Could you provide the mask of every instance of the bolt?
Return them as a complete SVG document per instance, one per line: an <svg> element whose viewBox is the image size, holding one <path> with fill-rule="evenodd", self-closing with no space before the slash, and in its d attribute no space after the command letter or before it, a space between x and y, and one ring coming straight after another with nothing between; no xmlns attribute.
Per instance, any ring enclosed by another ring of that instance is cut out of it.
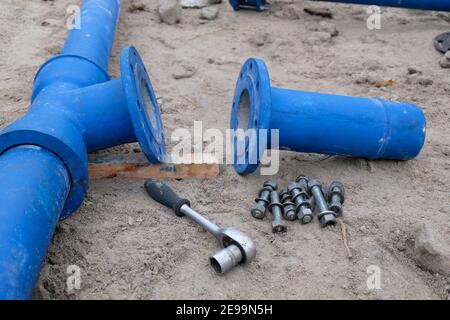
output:
<svg viewBox="0 0 450 320"><path fill-rule="evenodd" d="M296 205L296 213L301 223L304 224L310 223L313 219L313 213L311 207L311 201L307 186L306 184L306 188L302 183L298 182L293 182L288 185L288 189L292 197L292 198Z"/></svg>
<svg viewBox="0 0 450 320"><path fill-rule="evenodd" d="M296 210L295 212L296 206L294 202L293 202L290 194L288 190L286 189L282 189L279 194L283 205L283 215L284 219L291 221L295 220L297 217Z"/></svg>
<svg viewBox="0 0 450 320"><path fill-rule="evenodd" d="M344 187L342 183L338 181L333 181L330 186L328 190L327 197L330 204L329 206L331 211L335 212L338 217L343 215L343 205L345 198L345 191Z"/></svg>
<svg viewBox="0 0 450 320"><path fill-rule="evenodd" d="M253 217L259 219L263 219L266 215L266 209L270 202L270 192L277 190L277 184L274 182L270 180L264 182L263 187L258 193L259 193L259 197L255 199L255 201L252 205L251 209L251 213Z"/></svg>
<svg viewBox="0 0 450 320"><path fill-rule="evenodd" d="M272 232L275 233L282 232L286 231L286 227L282 220L282 216L283 206L280 202L278 191L275 190L270 193L270 203L268 207L272 214L273 219L272 222Z"/></svg>
<svg viewBox="0 0 450 320"><path fill-rule="evenodd" d="M308 185L310 190L320 211L319 216L318 216L321 227L325 227L329 225L336 225L336 213L328 209L328 206L323 193L322 186L320 182L315 180L309 180Z"/></svg>

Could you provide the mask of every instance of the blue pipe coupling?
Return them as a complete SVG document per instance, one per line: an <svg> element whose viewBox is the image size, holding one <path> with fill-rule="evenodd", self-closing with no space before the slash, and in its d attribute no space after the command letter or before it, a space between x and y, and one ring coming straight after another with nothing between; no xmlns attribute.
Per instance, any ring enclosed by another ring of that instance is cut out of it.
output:
<svg viewBox="0 0 450 320"><path fill-rule="evenodd" d="M278 133L278 149L293 151L367 158L371 160L379 159L408 160L417 156L422 149L425 139L426 119L421 109L414 104L389 101L378 98L364 98L335 95L271 87L268 71L264 62L256 58L250 58L243 65L238 78L234 95L230 125L234 132L245 131L244 137L234 134L231 141L234 158L234 166L236 171L241 174L253 173L259 165L265 150L270 149L274 131ZM248 133L256 130L256 134Z"/></svg>
<svg viewBox="0 0 450 320"><path fill-rule="evenodd" d="M450 11L450 1L446 0L317 0L315 1L335 2L355 4L372 5L405 8L426 10L446 11Z"/></svg>

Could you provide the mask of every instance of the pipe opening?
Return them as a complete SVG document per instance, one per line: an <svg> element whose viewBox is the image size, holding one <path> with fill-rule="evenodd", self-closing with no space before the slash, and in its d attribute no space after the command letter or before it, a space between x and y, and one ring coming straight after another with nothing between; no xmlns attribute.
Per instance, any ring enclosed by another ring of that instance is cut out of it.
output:
<svg viewBox="0 0 450 320"><path fill-rule="evenodd" d="M216 273L221 274L222 272L222 268L219 262L214 258L210 258L210 261L211 265L215 271Z"/></svg>
<svg viewBox="0 0 450 320"><path fill-rule="evenodd" d="M249 93L247 89L244 89L239 99L238 108L237 113L238 129L243 129L244 131L248 129L248 125L250 116L250 98Z"/></svg>
<svg viewBox="0 0 450 320"><path fill-rule="evenodd" d="M142 94L144 102L144 108L145 112L149 119L152 127L154 130L154 132L159 132L159 125L157 120L155 104L150 95L150 91L146 82L143 78L140 84L140 90Z"/></svg>

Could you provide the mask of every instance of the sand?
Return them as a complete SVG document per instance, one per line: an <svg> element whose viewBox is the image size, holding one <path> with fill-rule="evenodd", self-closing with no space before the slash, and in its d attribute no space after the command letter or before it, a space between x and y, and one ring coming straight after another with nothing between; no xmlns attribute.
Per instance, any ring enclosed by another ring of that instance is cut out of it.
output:
<svg viewBox="0 0 450 320"><path fill-rule="evenodd" d="M200 10L183 8L181 24L169 25L160 22L156 10L157 1L146 0L146 10L129 12L130 1L124 1L110 67L111 75L118 75L118 57L122 47L132 44L138 48L148 68L156 94L159 98L167 137L178 127L192 128L194 120L202 120L205 128L227 129L235 82L242 63L250 56L261 56L269 67L272 83L277 86L305 90L415 102L423 108L428 122L426 145L418 158L405 162L367 160L283 152L279 172L274 178L283 186L302 173L327 182L338 179L347 187L345 217L353 260L347 258L339 227L320 229L317 222L305 226L292 221L286 234L271 234L269 221L254 220L249 213L249 206L266 177L255 174L245 177L238 176L231 166L224 166L220 177L210 180L170 181L175 189L190 199L196 209L223 226L233 226L253 237L258 249L256 260L247 267L240 267L222 277L215 275L206 259L218 247L213 238L192 222L178 217L147 197L141 180L116 179L92 181L89 192L81 209L57 227L35 295L36 299L334 299L447 299L448 278L421 269L415 264L413 251L415 230L423 222L449 242L450 141L449 112L450 77L448 69L442 69L437 62L441 56L432 46L432 37L450 30L449 16L432 12L383 8L382 30L367 30L365 7L303 1L275 1L270 12L234 12L225 0L220 6L219 18L212 21L200 21ZM0 125L4 126L24 114L29 104L33 77L41 64L61 50L66 34L64 14L69 4L81 4L78 0L22 1L2 0L0 6L1 75L0 92ZM310 36L323 20L335 23L340 34L329 40L318 41ZM66 290L67 268L72 264L81 268L81 288L72 292ZM373 291L367 287L367 267L377 264L381 271L381 288ZM330 8L335 18L327 19L302 12L304 7ZM108 153L136 152L133 144L110 149ZM173 77L182 66L195 71L180 80ZM386 79L390 85L378 88L374 83Z"/></svg>

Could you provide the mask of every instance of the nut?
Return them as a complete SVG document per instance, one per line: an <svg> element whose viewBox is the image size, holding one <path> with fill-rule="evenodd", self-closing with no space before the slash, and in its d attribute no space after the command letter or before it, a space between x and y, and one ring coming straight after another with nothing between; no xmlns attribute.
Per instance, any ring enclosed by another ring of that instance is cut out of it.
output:
<svg viewBox="0 0 450 320"><path fill-rule="evenodd" d="M330 211L326 212L324 212L321 216L319 220L320 224L321 227L323 228L330 225L335 225L336 223L336 217L334 212Z"/></svg>
<svg viewBox="0 0 450 320"><path fill-rule="evenodd" d="M251 213L253 217L259 219L263 219L266 215L266 205L265 207L263 203L253 203L251 209Z"/></svg>

